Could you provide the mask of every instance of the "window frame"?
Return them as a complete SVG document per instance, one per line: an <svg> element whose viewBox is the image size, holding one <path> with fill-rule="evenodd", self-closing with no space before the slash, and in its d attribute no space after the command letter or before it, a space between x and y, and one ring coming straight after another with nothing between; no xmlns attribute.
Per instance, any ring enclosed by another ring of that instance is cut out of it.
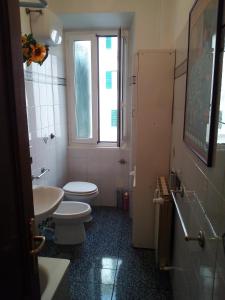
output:
<svg viewBox="0 0 225 300"><path fill-rule="evenodd" d="M65 32L65 58L66 64L68 111L68 130L69 146L82 147L82 143L86 147L105 147L116 148L120 147L121 141L121 137L123 134L121 131L121 124L122 120L120 120L121 116L121 93L120 89L121 75L119 55L121 50L120 40L121 38L119 30L98 30L96 31L69 31ZM117 77L118 81L118 102L117 109L118 113L117 116L118 120L117 129L117 141L113 142L107 141L99 141L100 135L99 100L99 66L98 43L98 37L106 37L108 36L114 36L118 37L118 73ZM75 107L76 103L75 94L75 69L73 55L73 45L74 41L86 41L91 40L91 71L92 85L91 89L92 93L92 138L87 138L81 139L76 137L76 112Z"/></svg>
<svg viewBox="0 0 225 300"><path fill-rule="evenodd" d="M97 144L103 144L107 145L111 144L118 147L120 146L120 133L119 135L120 129L120 112L119 114L120 108L120 99L119 84L118 86L120 74L119 66L119 59L118 55L120 50L119 45L119 36L118 29L117 31L113 31L114 33L112 34L111 32L107 31L107 33L97 34L96 33L97 47L97 67L98 91L98 139ZM118 62L117 79L117 141L113 142L114 141L100 141L100 111L99 106L100 108L99 100L100 102L99 87L99 38L101 37L117 37L118 39L118 43L117 58Z"/></svg>

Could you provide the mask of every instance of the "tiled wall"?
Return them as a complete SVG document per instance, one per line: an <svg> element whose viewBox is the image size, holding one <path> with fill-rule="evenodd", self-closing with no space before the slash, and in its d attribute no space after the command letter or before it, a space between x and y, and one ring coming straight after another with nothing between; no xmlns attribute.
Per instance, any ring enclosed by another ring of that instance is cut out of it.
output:
<svg viewBox="0 0 225 300"><path fill-rule="evenodd" d="M61 186L65 183L67 175L67 127L66 112L65 77L64 72L63 45L59 46L50 48L50 52L48 57L41 67L34 63L28 67L24 66L27 112L29 132L30 148L30 152L33 161L31 167L33 175L39 175L42 167L51 170L39 180L34 180L32 184L39 184ZM52 140L49 134L54 134L55 136Z"/></svg>
<svg viewBox="0 0 225 300"><path fill-rule="evenodd" d="M183 141L183 132L185 101L186 73L175 79L174 97L173 130L171 156L171 169L177 172L186 189L186 196L182 199L178 197L181 211L186 225L190 235L197 236L200 229L205 232L205 247L201 248L197 242L185 242L184 235L178 216L175 214L173 263L174 269L172 276L174 299L178 299L183 300L187 299L196 300L216 299L220 300L224 299L225 287L225 258L222 240L222 235L225 231L225 171L224 167L225 157L225 150L224 145L218 145L215 140L213 156L213 165L209 168L196 157L187 147ZM181 64L187 57L187 25L185 27L176 41L177 61L177 66Z"/></svg>
<svg viewBox="0 0 225 300"><path fill-rule="evenodd" d="M129 184L128 183L128 172L129 166L128 162L129 158L129 151L117 148L91 148L81 149L72 147L68 149L69 169L69 180L86 181L93 182L98 186L99 190L99 195L93 204L95 205L112 206L116 206L116 191L121 188L128 189ZM119 161L122 157L126 162L125 164L120 164Z"/></svg>

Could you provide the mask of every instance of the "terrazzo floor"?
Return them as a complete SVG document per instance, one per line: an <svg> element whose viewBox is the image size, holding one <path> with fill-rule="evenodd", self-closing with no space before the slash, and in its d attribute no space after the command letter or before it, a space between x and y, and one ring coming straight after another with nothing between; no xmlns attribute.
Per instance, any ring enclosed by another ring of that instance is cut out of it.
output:
<svg viewBox="0 0 225 300"><path fill-rule="evenodd" d="M46 244L41 253L42 256L70 259L69 278L71 300L151 300L172 300L172 294L168 273L159 271L156 266L155 261L155 254L153 250L136 249L131 246L131 220L128 214L113 208L97 207L93 209L93 220L86 225L86 241L81 245L72 246L66 245L56 245L51 239L47 240Z"/></svg>

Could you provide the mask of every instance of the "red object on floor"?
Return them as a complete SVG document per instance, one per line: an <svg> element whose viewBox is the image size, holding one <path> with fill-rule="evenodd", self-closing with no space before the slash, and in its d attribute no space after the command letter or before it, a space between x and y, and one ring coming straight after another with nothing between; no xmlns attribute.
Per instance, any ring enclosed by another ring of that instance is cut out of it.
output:
<svg viewBox="0 0 225 300"><path fill-rule="evenodd" d="M123 210L128 211L129 209L129 196L128 192L124 192L123 197Z"/></svg>

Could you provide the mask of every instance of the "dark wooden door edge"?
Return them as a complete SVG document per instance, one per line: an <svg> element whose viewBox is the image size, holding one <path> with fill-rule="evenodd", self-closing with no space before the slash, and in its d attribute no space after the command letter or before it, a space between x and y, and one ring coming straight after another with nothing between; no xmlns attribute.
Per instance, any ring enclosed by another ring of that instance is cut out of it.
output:
<svg viewBox="0 0 225 300"><path fill-rule="evenodd" d="M33 215L32 187L31 178L26 110L23 69L20 38L21 32L18 0L2 0L0 3L0 88L1 110L0 122L1 126L1 134L0 161L2 174L1 187L2 195L0 203L1 219L1 233L4 238L1 242L0 246L2 266L0 271L4 273L5 280L1 288L1 294L8 290L8 299L13 295L18 296L15 299L40 299L38 278L37 261L29 253L30 249L29 232L29 220Z"/></svg>

